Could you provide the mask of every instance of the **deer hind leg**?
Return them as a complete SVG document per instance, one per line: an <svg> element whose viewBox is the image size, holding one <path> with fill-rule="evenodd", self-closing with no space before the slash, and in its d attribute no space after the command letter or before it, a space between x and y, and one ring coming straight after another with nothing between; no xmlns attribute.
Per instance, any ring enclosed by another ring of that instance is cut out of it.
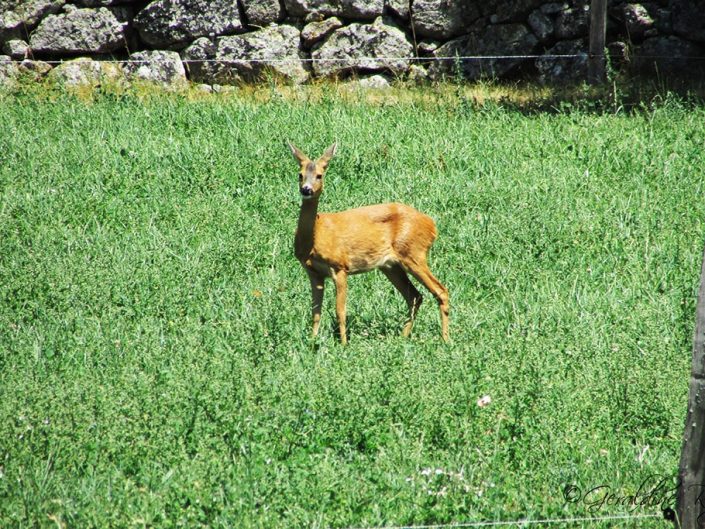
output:
<svg viewBox="0 0 705 529"><path fill-rule="evenodd" d="M343 270L337 270L332 274L336 289L336 310L339 326L340 336L341 342L343 345L347 344L346 325L346 308L347 286L347 272Z"/></svg>
<svg viewBox="0 0 705 529"><path fill-rule="evenodd" d="M394 286L403 296L407 304L409 312L408 318L403 327L402 335L407 338L411 332L416 314L422 302L422 296L409 279L403 268L397 264L389 268L382 268L381 270Z"/></svg>
<svg viewBox="0 0 705 529"><path fill-rule="evenodd" d="M403 263L409 272L431 292L436 299L439 305L441 320L441 333L444 341L449 341L449 296L448 291L444 285L434 277L425 260L419 261L409 260Z"/></svg>

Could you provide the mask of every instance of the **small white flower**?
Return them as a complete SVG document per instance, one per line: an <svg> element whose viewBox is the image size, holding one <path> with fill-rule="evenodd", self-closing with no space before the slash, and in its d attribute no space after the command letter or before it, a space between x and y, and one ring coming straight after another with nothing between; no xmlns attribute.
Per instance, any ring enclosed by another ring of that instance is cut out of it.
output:
<svg viewBox="0 0 705 529"><path fill-rule="evenodd" d="M485 395L483 396L477 400L477 406L482 408L488 406L491 402L491 398L489 395Z"/></svg>
<svg viewBox="0 0 705 529"><path fill-rule="evenodd" d="M638 463L642 463L645 457L647 452L649 449L649 445L645 445L641 451L637 458Z"/></svg>

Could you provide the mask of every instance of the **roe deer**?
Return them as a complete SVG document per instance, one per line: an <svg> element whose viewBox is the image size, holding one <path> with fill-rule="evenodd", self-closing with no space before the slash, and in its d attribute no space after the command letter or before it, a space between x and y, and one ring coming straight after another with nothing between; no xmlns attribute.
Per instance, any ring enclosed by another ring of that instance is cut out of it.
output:
<svg viewBox="0 0 705 529"><path fill-rule="evenodd" d="M408 318L404 325L402 334L406 337L410 334L422 297L407 275L407 271L427 288L437 300L440 308L442 338L448 342L449 297L447 289L434 277L427 263L427 254L437 235L435 224L431 218L407 205L396 203L380 204L333 213L318 213L318 203L323 187L323 177L329 163L336 151L337 144L331 145L318 160L312 161L300 150L289 142L291 151L300 164L299 185L302 200L295 240L295 255L309 275L312 292L313 337L318 334L324 290L325 277L332 277L336 290L336 308L341 342L346 345L346 300L348 275L380 269L403 296L408 306Z"/></svg>

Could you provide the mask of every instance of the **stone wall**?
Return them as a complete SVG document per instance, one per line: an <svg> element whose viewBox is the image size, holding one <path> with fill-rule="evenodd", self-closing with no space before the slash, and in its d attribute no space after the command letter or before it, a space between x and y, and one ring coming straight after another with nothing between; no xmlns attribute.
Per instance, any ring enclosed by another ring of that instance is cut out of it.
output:
<svg viewBox="0 0 705 529"><path fill-rule="evenodd" d="M168 83L183 82L188 78L198 83L217 84L257 81L270 71L297 84L321 77L364 77L376 74L420 80L462 76L472 81L481 78L534 78L546 82L577 80L585 77L590 0L548 2L541 0L75 0L0 0L0 83L23 72L37 76L54 75L68 82L87 82L107 76L127 76ZM609 3L608 46L613 67L687 77L703 70L705 50L705 0L657 0L634 4L614 0ZM545 54L537 59L438 60L447 57ZM554 55L579 55L563 59ZM104 59L123 61L116 65Z"/></svg>

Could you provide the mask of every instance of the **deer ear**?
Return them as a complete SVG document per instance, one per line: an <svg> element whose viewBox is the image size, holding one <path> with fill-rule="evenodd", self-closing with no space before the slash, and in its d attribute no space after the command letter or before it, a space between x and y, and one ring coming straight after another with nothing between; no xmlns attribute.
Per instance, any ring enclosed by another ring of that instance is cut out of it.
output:
<svg viewBox="0 0 705 529"><path fill-rule="evenodd" d="M337 150L337 141L327 148L323 154L319 159L319 163L326 167L332 158L335 154Z"/></svg>
<svg viewBox="0 0 705 529"><path fill-rule="evenodd" d="M303 163L303 162L308 160L308 157L299 149L290 142L287 141L287 145L288 145L293 155L299 162Z"/></svg>

